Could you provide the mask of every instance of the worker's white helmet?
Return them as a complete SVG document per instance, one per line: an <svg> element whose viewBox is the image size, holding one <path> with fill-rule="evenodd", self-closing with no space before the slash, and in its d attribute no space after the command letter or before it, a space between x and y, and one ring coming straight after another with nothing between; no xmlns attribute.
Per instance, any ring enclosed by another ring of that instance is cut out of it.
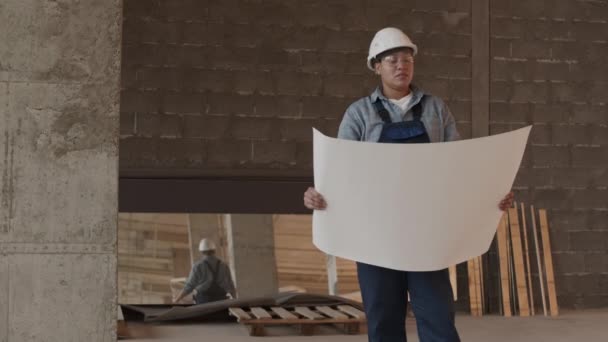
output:
<svg viewBox="0 0 608 342"><path fill-rule="evenodd" d="M370 70L374 71L373 60L375 58L380 54L386 51L397 48L411 48L413 51L413 55L417 55L417 46L411 41L409 37L400 30L396 28L388 27L377 32L371 42L367 59L367 65Z"/></svg>
<svg viewBox="0 0 608 342"><path fill-rule="evenodd" d="M214 242L208 239L204 238L203 240L202 238L199 244L199 251L203 252L207 251L211 251L216 249Z"/></svg>

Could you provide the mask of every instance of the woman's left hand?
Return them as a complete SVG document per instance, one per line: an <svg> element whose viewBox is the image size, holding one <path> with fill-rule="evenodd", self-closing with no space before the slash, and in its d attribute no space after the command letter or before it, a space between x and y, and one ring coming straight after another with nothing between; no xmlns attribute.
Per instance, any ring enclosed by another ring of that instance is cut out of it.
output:
<svg viewBox="0 0 608 342"><path fill-rule="evenodd" d="M499 204L499 209L503 211L505 211L513 205L514 194L513 192L509 192L501 201Z"/></svg>

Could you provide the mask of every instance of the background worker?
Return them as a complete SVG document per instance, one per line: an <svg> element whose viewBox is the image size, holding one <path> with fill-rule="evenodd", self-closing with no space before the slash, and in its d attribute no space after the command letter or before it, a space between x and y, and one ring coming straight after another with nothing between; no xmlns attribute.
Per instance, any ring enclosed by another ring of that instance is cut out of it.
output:
<svg viewBox="0 0 608 342"><path fill-rule="evenodd" d="M196 304L202 304L227 299L228 293L232 298L236 298L236 293L230 270L227 264L216 257L216 246L210 239L202 239L199 244L199 250L202 254L202 258L194 264L185 285L184 289L175 297L173 302L177 303L190 293L194 291L194 299Z"/></svg>

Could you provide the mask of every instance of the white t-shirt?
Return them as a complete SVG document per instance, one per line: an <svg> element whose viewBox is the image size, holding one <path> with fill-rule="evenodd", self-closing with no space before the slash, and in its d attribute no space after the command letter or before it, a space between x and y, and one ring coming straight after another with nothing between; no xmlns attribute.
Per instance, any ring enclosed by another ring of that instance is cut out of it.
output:
<svg viewBox="0 0 608 342"><path fill-rule="evenodd" d="M392 103L396 104L403 112L405 112L413 96L413 92L410 92L408 95L402 98L397 100L393 99L389 99Z"/></svg>

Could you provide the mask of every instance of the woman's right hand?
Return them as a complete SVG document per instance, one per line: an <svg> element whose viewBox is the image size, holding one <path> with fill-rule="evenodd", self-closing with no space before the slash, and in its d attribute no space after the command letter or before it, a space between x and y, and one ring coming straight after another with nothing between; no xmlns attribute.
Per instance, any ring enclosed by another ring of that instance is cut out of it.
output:
<svg viewBox="0 0 608 342"><path fill-rule="evenodd" d="M313 187L309 187L305 193L304 194L304 204L308 209L317 210L321 210L326 209L327 205L322 195L316 191Z"/></svg>

